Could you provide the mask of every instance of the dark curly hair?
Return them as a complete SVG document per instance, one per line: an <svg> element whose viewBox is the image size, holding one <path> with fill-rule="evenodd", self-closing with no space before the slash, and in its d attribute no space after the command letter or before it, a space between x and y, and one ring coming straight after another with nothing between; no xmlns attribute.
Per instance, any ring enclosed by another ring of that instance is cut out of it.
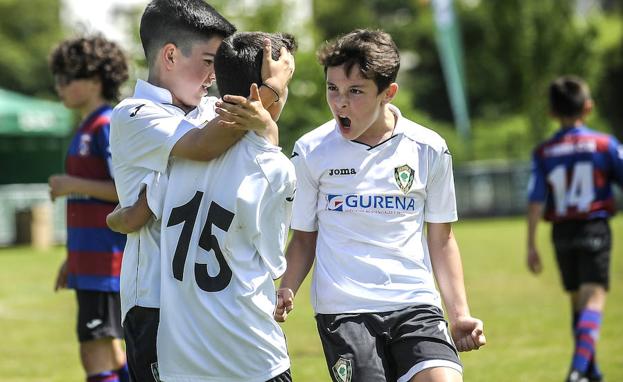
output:
<svg viewBox="0 0 623 382"><path fill-rule="evenodd" d="M348 76L355 64L359 64L359 69L364 78L372 80L376 83L379 93L388 88L391 83L395 82L400 66L400 57L398 48L389 34L380 30L357 29L326 43L317 51L317 57L320 64L324 66L326 76L327 68L344 65Z"/></svg>
<svg viewBox="0 0 623 382"><path fill-rule="evenodd" d="M124 54L117 44L108 40L101 36L97 35L90 37L81 37L63 41L52 51L49 61L51 72L59 83L66 84L75 79L98 78L102 85L102 97L109 101L117 100L119 95L119 88L128 78L128 65Z"/></svg>

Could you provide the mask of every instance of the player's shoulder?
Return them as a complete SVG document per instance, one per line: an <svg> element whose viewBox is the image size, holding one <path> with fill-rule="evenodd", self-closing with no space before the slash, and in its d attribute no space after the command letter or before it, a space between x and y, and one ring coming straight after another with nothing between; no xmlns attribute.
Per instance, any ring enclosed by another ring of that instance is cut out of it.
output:
<svg viewBox="0 0 623 382"><path fill-rule="evenodd" d="M149 99L141 98L129 97L124 99L115 106L111 114L111 120L113 125L122 126L126 123L150 116L161 114L164 112L163 106Z"/></svg>
<svg viewBox="0 0 623 382"><path fill-rule="evenodd" d="M294 187L296 181L295 168L291 161L280 151L265 151L256 156L256 162L263 176L270 186L271 190L274 192L281 192L285 189Z"/></svg>
<svg viewBox="0 0 623 382"><path fill-rule="evenodd" d="M408 119L402 116L399 121L401 129L405 137L418 144L427 146L436 151L443 151L447 149L447 144L444 138L439 134L433 130Z"/></svg>
<svg viewBox="0 0 623 382"><path fill-rule="evenodd" d="M331 120L312 130L305 134L295 142L295 144L292 156L306 156L320 147L330 148L337 140L339 134L337 134L335 126L335 120L331 118Z"/></svg>

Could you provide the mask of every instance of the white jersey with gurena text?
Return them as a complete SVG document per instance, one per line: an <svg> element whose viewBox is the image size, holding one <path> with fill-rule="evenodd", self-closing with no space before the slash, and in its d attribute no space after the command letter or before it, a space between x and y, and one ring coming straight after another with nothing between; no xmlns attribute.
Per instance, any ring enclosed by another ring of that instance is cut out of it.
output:
<svg viewBox="0 0 623 382"><path fill-rule="evenodd" d="M172 105L172 97L169 91L138 79L133 97L125 99L114 108L111 119L110 146L116 187L120 205L124 207L133 205L137 199L141 188L141 181L152 172L166 172L168 164L170 152L178 140L191 129L199 126L215 117L214 106L217 99L213 97L205 97L199 105L187 114L177 106ZM128 234L122 262L120 285L122 319L133 306L156 308L160 307L160 224L151 220L137 232Z"/></svg>
<svg viewBox="0 0 623 382"><path fill-rule="evenodd" d="M424 222L440 223L456 221L457 217L451 155L444 140L436 133L402 117L398 108L389 106L397 118L394 134L391 138L373 147L343 138L333 120L306 134L296 142L292 158L297 174L297 195L293 206L292 229L318 233L311 297L315 312L325 314L393 311L417 304L429 304L441 307L439 295L435 287L425 235L423 234Z"/></svg>
<svg viewBox="0 0 623 382"><path fill-rule="evenodd" d="M290 366L283 332L273 318L276 300L274 280L282 275L286 267L284 249L287 238L295 186L295 169L280 149L253 133L248 133L221 157L206 163L177 159L172 162L162 210L162 276L160 321L157 342L160 377L166 381L229 381L264 382L286 371ZM148 187L148 203L158 217L158 187Z"/></svg>

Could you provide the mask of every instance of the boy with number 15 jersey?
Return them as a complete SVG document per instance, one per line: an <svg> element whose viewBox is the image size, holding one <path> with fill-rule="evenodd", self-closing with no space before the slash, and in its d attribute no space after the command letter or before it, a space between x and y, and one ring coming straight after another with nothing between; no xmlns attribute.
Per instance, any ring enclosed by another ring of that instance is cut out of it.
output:
<svg viewBox="0 0 623 382"><path fill-rule="evenodd" d="M117 211L132 221L139 215L138 225L142 224L153 214L161 223L161 312L157 341L160 377L167 381L209 381L290 382L290 364L283 332L273 318L276 300L274 282L286 269L284 252L295 185L294 167L279 147L253 132L249 132L223 155L207 163L179 158L173 158L167 174L153 173L142 181L147 185L146 201ZM252 94L258 91L256 84L261 81L260 70L264 40L271 39L272 57L278 57L280 49L294 50L295 44L291 36L256 32L237 34L224 40L216 53L215 66L219 91L233 95L246 94L251 86ZM281 97L266 108L276 121L286 100Z"/></svg>

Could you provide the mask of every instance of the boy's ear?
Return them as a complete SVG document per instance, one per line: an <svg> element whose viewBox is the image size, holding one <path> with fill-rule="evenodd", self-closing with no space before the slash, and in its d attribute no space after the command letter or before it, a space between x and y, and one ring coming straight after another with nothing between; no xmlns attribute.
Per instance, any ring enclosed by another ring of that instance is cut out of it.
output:
<svg viewBox="0 0 623 382"><path fill-rule="evenodd" d="M584 102L583 109L583 117L584 117L591 113L593 109L594 105L594 102L591 100L593 99L588 99Z"/></svg>
<svg viewBox="0 0 623 382"><path fill-rule="evenodd" d="M171 69L174 65L177 58L178 53L178 49L176 45L172 43L166 43L162 48L160 52L160 60L164 68Z"/></svg>
<svg viewBox="0 0 623 382"><path fill-rule="evenodd" d="M398 84L394 82L395 83L391 83L387 89L383 91L384 95L383 102L385 104L390 103L396 95L399 88Z"/></svg>

